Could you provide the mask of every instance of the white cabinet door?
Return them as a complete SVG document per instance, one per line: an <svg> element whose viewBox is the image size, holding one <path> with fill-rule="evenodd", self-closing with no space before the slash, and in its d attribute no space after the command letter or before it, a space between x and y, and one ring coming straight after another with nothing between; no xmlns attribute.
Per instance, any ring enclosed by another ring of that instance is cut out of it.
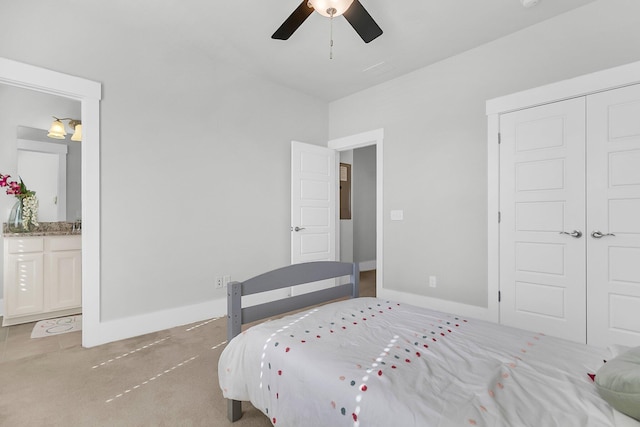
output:
<svg viewBox="0 0 640 427"><path fill-rule="evenodd" d="M579 342L586 342L585 227L585 156L584 152L585 130L585 99L579 98L500 115L500 210L501 214L500 233L500 320L503 324L541 332Z"/></svg>
<svg viewBox="0 0 640 427"><path fill-rule="evenodd" d="M604 347L613 343L631 346L640 346L640 84L589 96L587 106L587 171L588 291L588 344Z"/></svg>
<svg viewBox="0 0 640 427"><path fill-rule="evenodd" d="M4 281L5 315L2 320L3 326L31 322L37 320L78 313L81 311L81 235L70 236L22 237L4 237L5 262Z"/></svg>
<svg viewBox="0 0 640 427"><path fill-rule="evenodd" d="M5 276L5 297L6 317L28 315L44 311L44 298L43 253L34 253L12 254L6 255L7 262Z"/></svg>
<svg viewBox="0 0 640 427"><path fill-rule="evenodd" d="M52 252L46 255L47 272L46 277L46 287L49 300L48 305L50 310L58 310L79 307L81 304L81 251L66 251Z"/></svg>

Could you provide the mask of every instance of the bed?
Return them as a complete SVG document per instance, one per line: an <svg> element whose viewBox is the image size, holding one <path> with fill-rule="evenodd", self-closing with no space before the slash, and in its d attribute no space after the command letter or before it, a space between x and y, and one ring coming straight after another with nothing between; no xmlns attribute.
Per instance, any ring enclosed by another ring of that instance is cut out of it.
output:
<svg viewBox="0 0 640 427"><path fill-rule="evenodd" d="M595 348L544 335L479 320L382 299L358 297L358 267L354 264L331 262L314 262L281 268L241 283L230 283L228 290L228 343L219 360L218 369L220 386L228 404L228 417L233 422L241 417L241 401L249 401L266 415L275 426L529 426L640 426L639 422L613 409L599 394L594 379L607 360L614 358L616 350ZM343 276L348 283L309 293L243 308L242 296ZM243 325L304 307L308 308L289 315L264 322L242 331Z"/></svg>

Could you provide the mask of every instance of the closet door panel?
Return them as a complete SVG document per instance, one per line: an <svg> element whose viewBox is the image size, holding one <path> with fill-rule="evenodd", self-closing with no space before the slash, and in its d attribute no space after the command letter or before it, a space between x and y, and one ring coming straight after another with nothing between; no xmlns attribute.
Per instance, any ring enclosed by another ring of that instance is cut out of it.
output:
<svg viewBox="0 0 640 427"><path fill-rule="evenodd" d="M575 237L560 232L585 231L585 163L584 154L585 132L585 99L579 98L505 114L500 116L500 210L501 214L500 233L500 320L503 324L536 331L580 342L586 342L585 235Z"/></svg>
<svg viewBox="0 0 640 427"><path fill-rule="evenodd" d="M588 291L588 343L602 347L613 344L640 346L640 85L634 85L589 96L587 100L587 202L588 266L587 285Z"/></svg>

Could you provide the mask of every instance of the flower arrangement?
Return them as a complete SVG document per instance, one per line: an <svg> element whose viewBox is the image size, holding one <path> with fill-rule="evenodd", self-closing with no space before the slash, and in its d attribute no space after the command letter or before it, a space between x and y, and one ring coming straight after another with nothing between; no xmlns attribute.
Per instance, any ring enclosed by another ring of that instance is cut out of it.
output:
<svg viewBox="0 0 640 427"><path fill-rule="evenodd" d="M20 182L14 181L9 181L10 175L6 175L0 174L0 187L7 187L6 194L9 195L14 195L18 200L22 209L22 224L25 229L29 229L32 225L36 227L38 226L37 217L38 201L33 190L28 190L22 179L20 177Z"/></svg>

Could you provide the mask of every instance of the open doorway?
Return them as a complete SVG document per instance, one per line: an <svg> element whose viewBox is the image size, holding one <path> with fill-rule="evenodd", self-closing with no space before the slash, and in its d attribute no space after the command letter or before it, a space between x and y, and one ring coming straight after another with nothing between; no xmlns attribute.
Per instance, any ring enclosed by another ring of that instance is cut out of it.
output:
<svg viewBox="0 0 640 427"><path fill-rule="evenodd" d="M68 99L79 101L83 127L81 162L81 198L82 202L81 213L83 222L82 237L82 299L83 319L82 340L83 346L88 347L107 342L108 338L101 332L100 311L100 174L99 102L101 98L101 87L99 83L14 61L0 57L0 85L21 88L41 93L61 96Z"/></svg>
<svg viewBox="0 0 640 427"><path fill-rule="evenodd" d="M339 257L340 261L358 262L362 271L361 282L362 296L381 295L383 287L383 157L383 129L374 130L329 141L328 147L337 150L342 162L361 162L361 169L351 173L356 175L356 180L366 187L361 187L362 193L356 196L352 187L352 208L364 212L367 217L360 218L360 225L357 218L358 212L352 211L355 220L350 223L341 220L338 230ZM358 242L354 243L354 232L357 236ZM347 237L343 240L343 228ZM360 197L367 200L353 200ZM375 224L375 229L371 228L371 223ZM357 254L354 245L358 245ZM338 218L339 209L335 210ZM366 290L368 286L372 286L370 290ZM374 191L374 196L369 191Z"/></svg>
<svg viewBox="0 0 640 427"><path fill-rule="evenodd" d="M375 288L376 266L376 144L340 152L340 233L340 261L358 263L360 270L360 296L376 296Z"/></svg>

